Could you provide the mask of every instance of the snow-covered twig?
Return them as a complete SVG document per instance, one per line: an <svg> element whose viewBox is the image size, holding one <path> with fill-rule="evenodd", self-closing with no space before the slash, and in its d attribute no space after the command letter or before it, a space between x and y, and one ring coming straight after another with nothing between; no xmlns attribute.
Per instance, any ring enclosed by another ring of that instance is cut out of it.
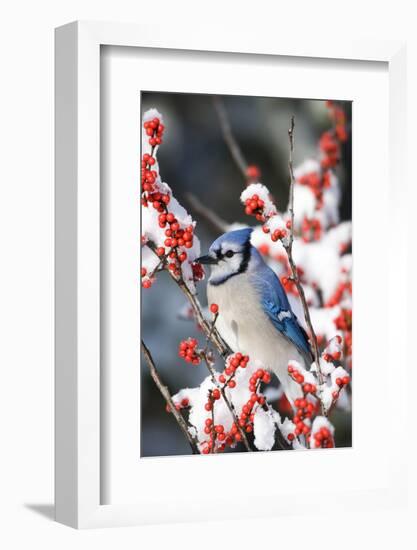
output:
<svg viewBox="0 0 417 550"><path fill-rule="evenodd" d="M197 441L190 432L187 424L181 414L177 409L173 401L170 393L167 387L163 383L158 372L151 354L145 343L141 339L141 347L150 371L151 376L157 387L164 398L170 411L173 415L183 433L187 439L194 454L200 454Z"/></svg>

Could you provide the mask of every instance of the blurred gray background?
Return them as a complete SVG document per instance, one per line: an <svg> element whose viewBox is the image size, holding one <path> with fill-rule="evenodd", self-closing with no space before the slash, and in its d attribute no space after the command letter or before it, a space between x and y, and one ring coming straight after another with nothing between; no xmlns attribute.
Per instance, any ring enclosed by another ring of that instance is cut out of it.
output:
<svg viewBox="0 0 417 550"><path fill-rule="evenodd" d="M180 203L184 205L197 222L196 232L201 241L202 253L206 252L213 240L219 235L207 221L195 212L188 201L187 194L192 193L206 206L226 221L254 225L254 219L245 215L239 197L244 185L242 176L232 159L222 135L212 96L196 94L176 94L152 92L142 92L142 113L153 106L163 115L165 127L164 140L158 152L158 158L162 180L169 184ZM294 167L309 157L318 157L318 141L322 132L330 128L332 124L324 100L221 96L231 127L248 164L256 164L261 170L261 181L271 190L280 210L285 210L288 198L288 141L287 132L291 115L295 115L295 144ZM178 343L189 336L204 339L191 322L177 318L177 313L185 304L182 294L166 273L161 273L150 290L142 290L141 326L142 337L152 353L160 373L173 395L182 388L196 386L208 375L205 366L191 366L177 356ZM190 454L190 449L172 416L165 412L165 402L151 379L145 362L142 357L141 366L141 456L152 456ZM346 114L349 138L343 147L341 164L337 169L343 192L340 210L342 219L351 219L351 102L339 102ZM336 426L336 446L351 446L351 425L350 414L334 412L332 419ZM198 284L199 300L206 306L205 281Z"/></svg>

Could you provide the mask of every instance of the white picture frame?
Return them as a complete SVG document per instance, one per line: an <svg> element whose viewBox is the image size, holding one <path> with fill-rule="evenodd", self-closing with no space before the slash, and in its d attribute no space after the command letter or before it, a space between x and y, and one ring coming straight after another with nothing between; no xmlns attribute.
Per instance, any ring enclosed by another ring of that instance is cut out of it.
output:
<svg viewBox="0 0 417 550"><path fill-rule="evenodd" d="M405 136L405 47L403 43L382 41L313 43L298 39L293 42L257 33L250 37L238 29L213 36L211 29L193 29L186 37L175 34L175 29L164 28L160 35L146 26L106 23L75 22L56 29L56 338L56 520L76 528L115 526L185 519L175 502L167 500L162 513L160 509L164 495L147 507L130 504L101 504L101 465L100 334L100 47L104 45L262 55L386 62L389 70L389 128L390 194L399 199L403 193ZM342 493L339 500L352 507L394 504L404 498L405 479L402 473L400 450L393 449L389 454L387 480L383 489L364 489L354 494ZM396 297L396 316L405 320L406 297L404 288ZM207 510L194 510L189 519L226 517L212 506L207 517ZM265 514L285 513L285 506L276 503ZM403 223L400 211L394 211L396 231L400 231ZM398 252L398 265L403 266L406 250L405 245ZM405 395L405 381L398 384L398 395ZM237 509L229 512L227 517L238 517L241 511ZM405 353L405 342L398 355ZM399 415L405 415L405 410L401 409Z"/></svg>

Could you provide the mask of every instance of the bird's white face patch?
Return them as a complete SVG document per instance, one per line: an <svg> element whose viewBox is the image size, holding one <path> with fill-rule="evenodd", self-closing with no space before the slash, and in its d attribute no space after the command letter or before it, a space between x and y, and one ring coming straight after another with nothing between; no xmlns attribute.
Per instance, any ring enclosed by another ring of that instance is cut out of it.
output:
<svg viewBox="0 0 417 550"><path fill-rule="evenodd" d="M223 242L220 249L212 251L212 256L216 255L218 259L218 263L211 266L211 276L209 280L213 284L219 284L227 279L231 276L238 273L244 261L244 247L236 243Z"/></svg>
<svg viewBox="0 0 417 550"><path fill-rule="evenodd" d="M242 246L235 243L222 242L221 251L224 256L228 251L233 251L234 253L238 253L243 251L243 247Z"/></svg>

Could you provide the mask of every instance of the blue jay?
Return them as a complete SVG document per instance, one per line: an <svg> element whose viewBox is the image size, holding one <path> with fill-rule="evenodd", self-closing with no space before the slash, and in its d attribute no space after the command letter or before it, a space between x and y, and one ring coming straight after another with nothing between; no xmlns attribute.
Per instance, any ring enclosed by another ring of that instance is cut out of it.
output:
<svg viewBox="0 0 417 550"><path fill-rule="evenodd" d="M215 303L220 307L216 325L221 336L233 351L239 351L261 362L264 367L276 374L291 402L301 395L300 388L288 375L287 368L289 360L296 360L308 368L313 361L307 334L301 326L292 310L285 292L277 276L265 262L257 250L250 242L252 229L246 228L225 233L213 242L207 255L200 257L195 261L211 266L211 275L208 281L207 292L209 304Z"/></svg>

